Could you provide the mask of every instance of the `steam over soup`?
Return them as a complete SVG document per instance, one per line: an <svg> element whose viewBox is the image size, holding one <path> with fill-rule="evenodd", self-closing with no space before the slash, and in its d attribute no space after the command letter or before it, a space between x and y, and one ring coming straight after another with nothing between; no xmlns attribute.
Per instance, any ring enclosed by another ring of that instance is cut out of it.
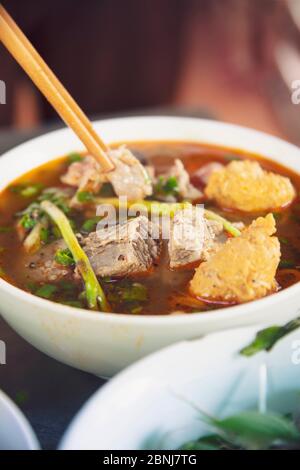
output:
<svg viewBox="0 0 300 470"><path fill-rule="evenodd" d="M103 173L92 157L75 153L46 164L22 176L0 194L0 275L8 282L39 297L75 307L135 315L158 315L203 312L268 296L299 281L300 272L300 208L299 199L300 177L289 169L257 155L193 143L155 142L138 142L114 147L109 154L116 168L110 173Z"/></svg>

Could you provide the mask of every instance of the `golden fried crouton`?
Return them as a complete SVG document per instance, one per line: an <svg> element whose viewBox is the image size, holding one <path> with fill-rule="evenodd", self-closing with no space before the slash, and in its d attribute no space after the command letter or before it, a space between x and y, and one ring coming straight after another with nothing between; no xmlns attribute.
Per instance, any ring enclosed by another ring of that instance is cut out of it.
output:
<svg viewBox="0 0 300 470"><path fill-rule="evenodd" d="M216 171L211 174L205 189L205 193L207 197L216 201L219 206L229 208L250 212L259 211L267 211L285 206L292 202L295 196L295 190L289 178L278 175L274 173L263 170L258 162L246 160L244 161L233 161L222 169Z"/></svg>
<svg viewBox="0 0 300 470"><path fill-rule="evenodd" d="M240 237L228 239L226 243L212 256L198 267L190 284L190 290L193 295L208 299L232 302L245 302L262 297L276 289L275 275L280 259L280 245L277 237L270 236L276 231L275 220L271 213L264 217L259 217L247 228L242 233Z"/></svg>

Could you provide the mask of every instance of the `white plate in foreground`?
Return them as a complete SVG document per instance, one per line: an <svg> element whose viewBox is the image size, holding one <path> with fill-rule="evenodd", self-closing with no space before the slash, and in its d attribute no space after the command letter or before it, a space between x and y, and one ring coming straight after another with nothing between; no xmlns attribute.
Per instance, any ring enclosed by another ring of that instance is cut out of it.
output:
<svg viewBox="0 0 300 470"><path fill-rule="evenodd" d="M123 449L176 449L186 442L197 437L207 430L199 418L199 413L192 403L199 409L218 417L231 414L243 409L255 409L258 403L259 385L259 375L262 364L266 364L268 375L268 393L267 408L273 411L287 412L300 403L300 329L279 342L270 353L260 353L250 358L243 357L237 352L253 339L257 328L244 328L214 334L200 340L182 342L166 348L145 358L118 375L89 400L72 423L61 444L61 449L104 449L108 450Z"/></svg>

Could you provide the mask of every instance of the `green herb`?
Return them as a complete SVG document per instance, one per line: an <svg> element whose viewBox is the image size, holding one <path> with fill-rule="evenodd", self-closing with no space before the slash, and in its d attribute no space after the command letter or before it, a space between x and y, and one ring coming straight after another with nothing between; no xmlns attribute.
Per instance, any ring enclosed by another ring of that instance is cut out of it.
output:
<svg viewBox="0 0 300 470"><path fill-rule="evenodd" d="M70 192L61 188L57 188L53 187L55 188L49 188L45 189L39 197L38 200L39 202L48 201L52 202L54 204L66 214L70 212L69 202L70 203Z"/></svg>
<svg viewBox="0 0 300 470"><path fill-rule="evenodd" d="M237 414L222 419L218 419L204 415L203 420L208 426L214 430L214 434L209 434L197 440L186 443L181 449L188 450L219 450L223 449L242 450L265 450L282 446L299 446L300 440L300 433L295 424L291 418L274 413L267 413L263 414L255 411L243 411Z"/></svg>
<svg viewBox="0 0 300 470"><path fill-rule="evenodd" d="M110 310L110 307L107 301L103 290L99 283L87 256L79 244L75 234L72 229L69 221L63 212L50 201L44 201L40 204L42 208L57 225L67 246L71 252L79 272L81 275L85 285L86 296L89 309L98 310L98 304L102 310L106 312Z"/></svg>
<svg viewBox="0 0 300 470"><path fill-rule="evenodd" d="M224 433L228 440L245 449L266 449L279 442L300 442L300 434L293 422L283 416L273 413L267 413L263 414L255 411L245 411L236 415L228 417L222 420L213 420L212 424L215 428Z"/></svg>
<svg viewBox="0 0 300 470"><path fill-rule="evenodd" d="M75 152L71 152L71 153L67 155L68 161L70 164L76 162L78 162L82 160L82 156L79 153Z"/></svg>
<svg viewBox="0 0 300 470"><path fill-rule="evenodd" d="M84 203L92 201L94 198L94 194L88 191L79 191L76 193L76 197L79 202Z"/></svg>
<svg viewBox="0 0 300 470"><path fill-rule="evenodd" d="M57 251L55 255L55 261L59 264L66 266L73 266L75 263L73 256L71 252L67 247L66 249L62 249L58 250Z"/></svg>
<svg viewBox="0 0 300 470"><path fill-rule="evenodd" d="M37 202L33 202L26 208L22 211L16 213L16 217L20 217L20 224L24 229L28 231L32 229L37 224L40 217L41 217L42 213L40 206Z"/></svg>
<svg viewBox="0 0 300 470"><path fill-rule="evenodd" d="M89 233L95 231L96 227L98 223L102 218L101 216L96 216L96 217L86 220L83 224L80 231L85 233Z"/></svg>
<svg viewBox="0 0 300 470"><path fill-rule="evenodd" d="M166 179L165 177L161 176L159 176L157 182L154 187L154 192L158 197L159 195L166 196L172 196L177 197L178 195L179 190L177 178L174 176L172 176Z"/></svg>
<svg viewBox="0 0 300 470"><path fill-rule="evenodd" d="M26 230L31 230L37 223L37 219L32 218L30 214L24 214L24 215L21 219L20 223L25 229Z"/></svg>
<svg viewBox="0 0 300 470"><path fill-rule="evenodd" d="M41 183L33 183L31 184L21 184L12 186L9 188L11 192L21 195L23 197L30 198L35 196L38 195L43 188L45 186Z"/></svg>
<svg viewBox="0 0 300 470"><path fill-rule="evenodd" d="M40 249L42 243L46 243L48 240L48 224L49 222L47 217L44 214L41 219L37 221L33 228L27 236L24 241L24 247L28 253L34 253Z"/></svg>
<svg viewBox="0 0 300 470"><path fill-rule="evenodd" d="M58 290L57 286L50 284L44 284L43 286L39 288L35 291L35 295L46 299L50 299L57 291Z"/></svg>
<svg viewBox="0 0 300 470"><path fill-rule="evenodd" d="M34 292L38 289L38 285L34 282L28 282L26 285L27 290L28 290L33 293Z"/></svg>
<svg viewBox="0 0 300 470"><path fill-rule="evenodd" d="M295 262L290 260L281 260L279 264L279 269L285 269L294 268L295 266Z"/></svg>
<svg viewBox="0 0 300 470"><path fill-rule="evenodd" d="M264 351L270 351L273 347L279 340L293 331L300 327L300 317L299 317L282 326L272 326L259 331L256 336L252 343L251 343L240 351L240 354L247 356L251 356L259 352Z"/></svg>
<svg viewBox="0 0 300 470"><path fill-rule="evenodd" d="M3 226L1 227L0 225L0 233L8 233L12 231L13 230L12 227L7 227Z"/></svg>
<svg viewBox="0 0 300 470"><path fill-rule="evenodd" d="M124 302L133 302L137 301L139 302L143 302L147 301L148 297L148 293L147 288L142 284L138 283L134 283L124 288L123 289L121 293L121 297Z"/></svg>
<svg viewBox="0 0 300 470"><path fill-rule="evenodd" d="M40 231L40 238L43 243L46 244L48 243L50 235L49 229L44 227L42 227Z"/></svg>

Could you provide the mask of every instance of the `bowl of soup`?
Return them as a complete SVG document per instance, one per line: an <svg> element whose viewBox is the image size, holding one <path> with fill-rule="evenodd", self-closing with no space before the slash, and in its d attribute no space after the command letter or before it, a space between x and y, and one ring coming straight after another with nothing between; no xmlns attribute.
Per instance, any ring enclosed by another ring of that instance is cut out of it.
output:
<svg viewBox="0 0 300 470"><path fill-rule="evenodd" d="M300 206L298 198L300 186L300 150L287 142L251 129L208 120L166 117L137 117L94 122L95 127L110 145L110 155L116 168L112 173L104 173L84 150L75 136L67 129L53 132L28 142L3 155L0 160L0 303L2 316L18 333L43 352L69 365L103 376L111 376L129 364L149 353L180 340L197 338L214 331L245 325L285 321L296 316L298 307L300 262Z"/></svg>

